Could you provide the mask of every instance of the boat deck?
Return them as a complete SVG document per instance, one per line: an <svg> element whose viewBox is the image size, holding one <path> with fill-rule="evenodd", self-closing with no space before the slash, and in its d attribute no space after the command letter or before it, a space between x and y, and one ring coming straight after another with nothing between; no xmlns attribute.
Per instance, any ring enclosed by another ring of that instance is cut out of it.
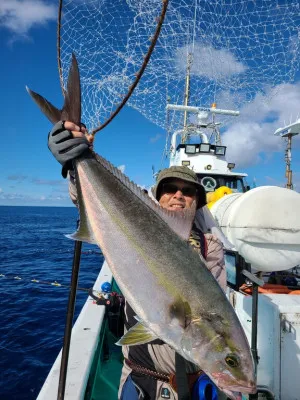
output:
<svg viewBox="0 0 300 400"><path fill-rule="evenodd" d="M119 338L110 331L108 319L106 318L102 326L100 334L100 339L93 363L89 380L87 386L87 390L84 398L90 400L117 400L118 396L118 391L121 374L121 371L123 363L123 355L121 346L114 345ZM119 291L115 283L113 280L113 291ZM116 323L117 330L120 320L119 319Z"/></svg>

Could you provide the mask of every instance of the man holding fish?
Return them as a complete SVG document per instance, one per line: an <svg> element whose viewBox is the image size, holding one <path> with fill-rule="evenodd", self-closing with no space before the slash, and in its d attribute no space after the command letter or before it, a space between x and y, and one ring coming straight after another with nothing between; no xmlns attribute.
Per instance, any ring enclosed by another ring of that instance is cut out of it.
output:
<svg viewBox="0 0 300 400"><path fill-rule="evenodd" d="M156 350L150 343L161 339L165 350L169 346L172 350L197 367L198 371L202 369L230 399L241 399L237 392L254 393L256 389L254 366L249 344L239 320L221 287L208 269L201 252L202 233L195 220L196 208L205 205L205 197L192 171L173 168L171 176L162 171L154 194L162 207L110 163L90 149L90 142L85 136L85 129L81 127L81 92L79 71L76 58L73 54L67 86L64 95L64 104L61 110L52 105L48 100L27 88L28 92L43 112L55 126L49 134L49 147L55 157L63 166L63 176L70 169L74 171L80 220L78 230L69 236L73 239L98 244L123 294L133 310L136 322L118 342L125 346L140 346L147 345L153 368L140 368L150 359L129 359L131 350L124 348L125 356L129 361L127 376L136 379L138 367L141 378L156 381L156 391L161 380L153 379L156 372L160 378L167 376L169 382L174 369L173 359L164 358L164 351ZM170 384L167 392L157 394L162 398L178 398ZM192 244L199 242L194 248L188 243L196 227L198 236L192 238ZM145 393L145 399L155 399L156 393ZM121 395L126 400L127 378L125 389ZM158 360L162 360L161 374Z"/></svg>
<svg viewBox="0 0 300 400"><path fill-rule="evenodd" d="M126 301L125 312L125 328L128 333L118 343L123 345L124 362L119 393L120 400L156 399L177 399L175 371L175 350L156 336L145 332L145 338L140 339L140 332L134 332L137 324L137 315ZM224 291L226 287L226 276L222 243L206 229L197 217L201 213L201 209L206 203L206 196L203 186L198 182L196 174L187 167L174 166L161 171L158 176L156 184L152 189L151 195L162 207L171 213L194 209L198 210L195 215L188 241L192 247L199 255L199 268L206 266L214 276ZM48 146L55 157L63 166L62 174L65 178L69 169L70 184L69 189L71 199L77 205L77 194L75 178L72 169L72 161L90 149L91 142L84 126L80 126L68 121L64 122L59 121L50 132ZM201 373L200 366L186 360L185 367L191 389Z"/></svg>

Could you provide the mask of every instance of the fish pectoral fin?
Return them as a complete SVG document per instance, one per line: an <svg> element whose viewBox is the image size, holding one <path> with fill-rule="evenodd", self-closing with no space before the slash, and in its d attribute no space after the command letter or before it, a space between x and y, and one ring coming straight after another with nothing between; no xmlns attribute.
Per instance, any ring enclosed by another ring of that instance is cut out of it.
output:
<svg viewBox="0 0 300 400"><path fill-rule="evenodd" d="M80 179L77 168L77 163L75 162L74 168L75 174L75 178L77 194L77 201L79 209L80 218L79 219L79 226L77 231L70 235L65 235L69 238L75 240L89 243L93 244L97 244L91 225L89 221L88 214L86 209L85 202L83 197Z"/></svg>
<svg viewBox="0 0 300 400"><path fill-rule="evenodd" d="M191 321L191 310L190 306L188 302L182 300L179 296L171 305L170 303L169 311L171 319L177 319L179 324L182 328L186 328L189 325Z"/></svg>
<svg viewBox="0 0 300 400"><path fill-rule="evenodd" d="M127 346L144 344L152 341L153 340L157 339L157 336L140 322L138 322L138 323L128 330L116 344L119 345L127 345Z"/></svg>
<svg viewBox="0 0 300 400"><path fill-rule="evenodd" d="M77 231L72 234L70 234L64 235L68 238L74 240L97 245L97 243L93 236L87 236L83 234L82 234L78 231Z"/></svg>

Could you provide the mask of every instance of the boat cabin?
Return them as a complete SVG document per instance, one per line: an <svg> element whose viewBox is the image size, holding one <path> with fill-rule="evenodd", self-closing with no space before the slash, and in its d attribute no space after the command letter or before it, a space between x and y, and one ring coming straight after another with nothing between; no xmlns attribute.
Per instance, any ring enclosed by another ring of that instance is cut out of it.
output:
<svg viewBox="0 0 300 400"><path fill-rule="evenodd" d="M245 180L247 176L245 173L233 172L235 165L234 163L228 163L226 159L226 146L218 145L205 142L198 143L186 143L177 145L175 152L170 156L170 166L177 165L183 165L188 167L197 173L199 180L207 192L213 192L220 187L225 186L229 188L234 192L246 192L249 188Z"/></svg>

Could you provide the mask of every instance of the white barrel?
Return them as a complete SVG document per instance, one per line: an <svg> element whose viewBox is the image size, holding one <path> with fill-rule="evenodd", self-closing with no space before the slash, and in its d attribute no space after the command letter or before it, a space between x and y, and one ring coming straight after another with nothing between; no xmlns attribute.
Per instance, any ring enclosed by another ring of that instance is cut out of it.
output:
<svg viewBox="0 0 300 400"><path fill-rule="evenodd" d="M256 269L262 271L278 271L288 269L300 264L300 194L294 191L283 188L272 186L266 186L253 189L245 193L236 193L225 196L216 202L210 210L227 239L231 242L239 253Z"/></svg>

